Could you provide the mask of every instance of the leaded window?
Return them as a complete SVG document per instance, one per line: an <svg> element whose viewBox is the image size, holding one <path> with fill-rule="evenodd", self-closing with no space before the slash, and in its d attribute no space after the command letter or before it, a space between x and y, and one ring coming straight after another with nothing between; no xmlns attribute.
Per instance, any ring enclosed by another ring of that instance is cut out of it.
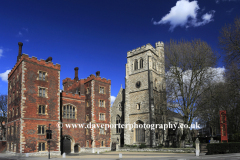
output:
<svg viewBox="0 0 240 160"><path fill-rule="evenodd" d="M39 143L38 144L38 151L45 151L45 143L43 142Z"/></svg>
<svg viewBox="0 0 240 160"><path fill-rule="evenodd" d="M75 107L74 107L71 105L67 105L63 106L63 118L71 119L75 119L75 111L76 111Z"/></svg>

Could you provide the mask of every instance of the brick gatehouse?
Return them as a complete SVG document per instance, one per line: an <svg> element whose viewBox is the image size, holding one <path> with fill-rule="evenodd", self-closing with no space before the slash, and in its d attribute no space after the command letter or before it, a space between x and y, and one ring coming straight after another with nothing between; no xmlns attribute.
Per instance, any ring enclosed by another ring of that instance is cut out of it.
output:
<svg viewBox="0 0 240 160"><path fill-rule="evenodd" d="M35 57L30 57L26 54L22 54L22 49L23 43L19 42L19 52L17 58L17 62L8 75L8 121L6 126L7 130L7 152L39 154L46 154L48 151L48 145L46 137L46 131L51 123L52 137L50 147L52 154L82 152L91 152L94 148L95 152L101 150L110 150L110 146L111 136L110 129L105 130L97 128L88 129L84 127L80 128L77 124L82 124L86 126L91 122L91 124L110 124L111 86L111 81L100 77L100 73L98 70L95 75L92 74L85 79L78 79L78 67L74 68L75 72L75 79L67 78L63 79L63 90L60 90L60 64L52 64L52 56L45 60L39 60ZM67 128L65 124L77 125L77 128Z"/></svg>

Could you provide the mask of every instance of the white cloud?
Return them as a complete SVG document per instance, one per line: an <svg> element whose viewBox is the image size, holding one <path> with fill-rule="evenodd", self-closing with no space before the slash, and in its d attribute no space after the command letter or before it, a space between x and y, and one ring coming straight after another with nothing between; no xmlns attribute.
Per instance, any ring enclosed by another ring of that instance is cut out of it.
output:
<svg viewBox="0 0 240 160"><path fill-rule="evenodd" d="M19 31L18 34L18 36L22 36L22 32Z"/></svg>
<svg viewBox="0 0 240 160"><path fill-rule="evenodd" d="M204 25L214 20L213 19L213 18L215 11L212 11L203 15L201 20L200 22L197 18L199 14L198 11L200 8L197 3L197 1L188 2L190 1L188 0L179 0L178 2L177 0L176 6L172 7L169 13L164 16L159 22L154 21L153 24L156 25L161 24L165 24L169 23L170 25L170 31L173 31L175 27L179 26L188 28L189 27L196 27ZM202 11L205 9L204 7Z"/></svg>
<svg viewBox="0 0 240 160"><path fill-rule="evenodd" d="M111 96L111 107L114 102L116 98L115 96Z"/></svg>
<svg viewBox="0 0 240 160"><path fill-rule="evenodd" d="M8 73L12 70L7 70L3 73L0 73L0 77L2 80L3 81L7 82L8 80Z"/></svg>
<svg viewBox="0 0 240 160"><path fill-rule="evenodd" d="M226 11L227 14L231 14L231 12L235 9L233 8L229 9L231 10Z"/></svg>
<svg viewBox="0 0 240 160"><path fill-rule="evenodd" d="M0 49L0 59L3 55L3 49Z"/></svg>
<svg viewBox="0 0 240 160"><path fill-rule="evenodd" d="M29 39L24 40L27 42L29 42Z"/></svg>
<svg viewBox="0 0 240 160"><path fill-rule="evenodd" d="M221 0L216 0L214 1L218 4L220 1Z"/></svg>

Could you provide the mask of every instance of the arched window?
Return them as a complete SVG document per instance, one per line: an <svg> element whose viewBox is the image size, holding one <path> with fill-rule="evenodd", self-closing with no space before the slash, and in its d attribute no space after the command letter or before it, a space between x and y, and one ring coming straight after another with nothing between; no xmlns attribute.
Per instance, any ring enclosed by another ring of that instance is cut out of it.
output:
<svg viewBox="0 0 240 160"><path fill-rule="evenodd" d="M121 127L117 124L121 124L121 119L119 115L117 115L116 120L116 125L117 123L116 128L116 133L121 133Z"/></svg>
<svg viewBox="0 0 240 160"><path fill-rule="evenodd" d="M135 142L138 143L144 143L145 141L145 134L144 123L141 121L137 121L136 123L138 126L138 128L135 128Z"/></svg>
<svg viewBox="0 0 240 160"><path fill-rule="evenodd" d="M143 68L143 59L141 57L140 62L140 69Z"/></svg>
<svg viewBox="0 0 240 160"><path fill-rule="evenodd" d="M138 62L139 61L135 60L134 65L134 70L137 70L138 68Z"/></svg>
<svg viewBox="0 0 240 160"><path fill-rule="evenodd" d="M70 105L67 105L63 106L63 110L62 108L63 111L63 115L62 113L63 118L71 119L75 119L75 114L76 108L74 106Z"/></svg>

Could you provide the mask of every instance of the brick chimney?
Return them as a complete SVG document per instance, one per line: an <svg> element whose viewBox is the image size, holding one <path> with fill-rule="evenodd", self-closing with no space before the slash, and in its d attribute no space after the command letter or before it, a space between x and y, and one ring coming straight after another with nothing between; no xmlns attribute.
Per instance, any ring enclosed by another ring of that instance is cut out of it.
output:
<svg viewBox="0 0 240 160"><path fill-rule="evenodd" d="M79 68L77 67L74 68L75 72L75 76L74 80L78 81L79 80L78 76L78 72Z"/></svg>
<svg viewBox="0 0 240 160"><path fill-rule="evenodd" d="M96 73L96 77L100 77L100 71L97 71Z"/></svg>
<svg viewBox="0 0 240 160"><path fill-rule="evenodd" d="M23 43L22 42L18 42L19 48L17 59L17 63L18 62L22 55L22 49Z"/></svg>
<svg viewBox="0 0 240 160"><path fill-rule="evenodd" d="M48 57L46 60L46 62L50 62L48 61L52 62L52 57Z"/></svg>

